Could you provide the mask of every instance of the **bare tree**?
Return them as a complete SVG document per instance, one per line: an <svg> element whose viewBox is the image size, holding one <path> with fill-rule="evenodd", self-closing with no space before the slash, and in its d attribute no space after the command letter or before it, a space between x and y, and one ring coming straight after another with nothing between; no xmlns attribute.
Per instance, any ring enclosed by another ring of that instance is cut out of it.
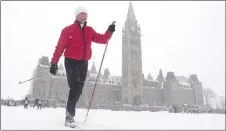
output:
<svg viewBox="0 0 226 131"><path fill-rule="evenodd" d="M216 94L215 93L212 89L206 88L204 88L203 91L203 95L205 99L206 103L206 109L208 107L211 100L215 98L216 98Z"/></svg>
<svg viewBox="0 0 226 131"><path fill-rule="evenodd" d="M225 109L225 97L224 96L220 96L219 98L220 100L221 108L224 109Z"/></svg>

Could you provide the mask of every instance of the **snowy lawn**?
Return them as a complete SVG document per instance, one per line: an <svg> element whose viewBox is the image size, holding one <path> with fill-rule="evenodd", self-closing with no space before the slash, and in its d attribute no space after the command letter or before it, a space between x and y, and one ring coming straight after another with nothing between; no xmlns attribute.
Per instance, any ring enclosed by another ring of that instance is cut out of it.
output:
<svg viewBox="0 0 226 131"><path fill-rule="evenodd" d="M177 114L165 112L149 112L145 111L141 112L129 111L121 111L99 110L90 110L88 118L85 124L84 122L87 111L86 109L76 109L76 120L80 128L78 128L79 130L84 129L135 129L139 130L150 129L148 130L156 129L154 130L161 129L216 129L225 130L225 114ZM65 113L65 108L58 108L54 109L50 108L43 108L41 111L36 108L31 108L25 109L22 107L9 107L1 106L1 128L6 130L46 130L50 129L55 130L66 130L64 129L73 130L70 128L64 127Z"/></svg>

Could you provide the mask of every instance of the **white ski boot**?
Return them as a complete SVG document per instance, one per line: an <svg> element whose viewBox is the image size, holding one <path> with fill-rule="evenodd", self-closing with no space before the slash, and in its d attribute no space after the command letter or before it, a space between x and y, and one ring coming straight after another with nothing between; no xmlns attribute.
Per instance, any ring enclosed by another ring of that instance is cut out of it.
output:
<svg viewBox="0 0 226 131"><path fill-rule="evenodd" d="M69 115L71 114L67 112L66 115L65 125L66 127L75 128L76 126L76 124L73 116Z"/></svg>

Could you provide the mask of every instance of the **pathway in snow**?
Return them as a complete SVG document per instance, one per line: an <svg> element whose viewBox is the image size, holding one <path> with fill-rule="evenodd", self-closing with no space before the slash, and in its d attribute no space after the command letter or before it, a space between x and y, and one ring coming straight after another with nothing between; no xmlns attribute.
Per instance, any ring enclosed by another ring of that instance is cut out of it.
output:
<svg viewBox="0 0 226 131"><path fill-rule="evenodd" d="M87 110L85 109L76 109L76 120L80 127L79 130L84 129L138 129L136 130L147 129L151 130L154 129L197 129L225 129L225 114L176 114L165 112L151 112L143 111L145 112L122 111L98 110L90 110L88 118L86 123L84 123L85 117ZM13 130L59 130L72 130L72 129L64 127L65 113L65 108L58 108L54 109L50 108L44 108L41 110L37 110L37 108L33 108L25 109L22 107L9 107L1 106L1 125L2 129Z"/></svg>

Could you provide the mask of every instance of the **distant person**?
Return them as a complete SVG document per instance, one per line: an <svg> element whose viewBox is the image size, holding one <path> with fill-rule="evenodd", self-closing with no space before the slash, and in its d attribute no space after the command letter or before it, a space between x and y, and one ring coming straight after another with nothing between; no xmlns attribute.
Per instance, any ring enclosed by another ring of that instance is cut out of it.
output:
<svg viewBox="0 0 226 131"><path fill-rule="evenodd" d="M40 99L38 102L38 109L41 109L42 103L42 101Z"/></svg>
<svg viewBox="0 0 226 131"><path fill-rule="evenodd" d="M39 100L40 99L36 98L35 101L33 108L34 108L36 105L38 109L38 104Z"/></svg>
<svg viewBox="0 0 226 131"><path fill-rule="evenodd" d="M172 104L172 108L174 111L174 113L177 113L177 109L176 104Z"/></svg>
<svg viewBox="0 0 226 131"><path fill-rule="evenodd" d="M29 101L27 96L24 101L24 108L27 109L28 109L28 107Z"/></svg>
<svg viewBox="0 0 226 131"><path fill-rule="evenodd" d="M109 25L105 33L101 34L97 33L93 28L87 25L87 20L88 10L83 7L78 7L75 12L75 17L76 19L73 24L65 27L61 32L61 34L52 57L51 64L50 72L52 75L56 75L58 68L57 64L64 51L65 60L65 64L67 79L69 87L69 93L67 102L65 126L68 127L74 128L76 125L74 120L76 104L79 98L82 93L83 88L87 74L88 64L88 60L90 60L92 55L92 50L91 46L93 42L101 44L106 44L111 37L116 28L114 24Z"/></svg>
<svg viewBox="0 0 226 131"><path fill-rule="evenodd" d="M7 104L7 100L4 101L4 106L8 105Z"/></svg>
<svg viewBox="0 0 226 131"><path fill-rule="evenodd" d="M5 105L10 106L10 100L7 100L7 104Z"/></svg>

